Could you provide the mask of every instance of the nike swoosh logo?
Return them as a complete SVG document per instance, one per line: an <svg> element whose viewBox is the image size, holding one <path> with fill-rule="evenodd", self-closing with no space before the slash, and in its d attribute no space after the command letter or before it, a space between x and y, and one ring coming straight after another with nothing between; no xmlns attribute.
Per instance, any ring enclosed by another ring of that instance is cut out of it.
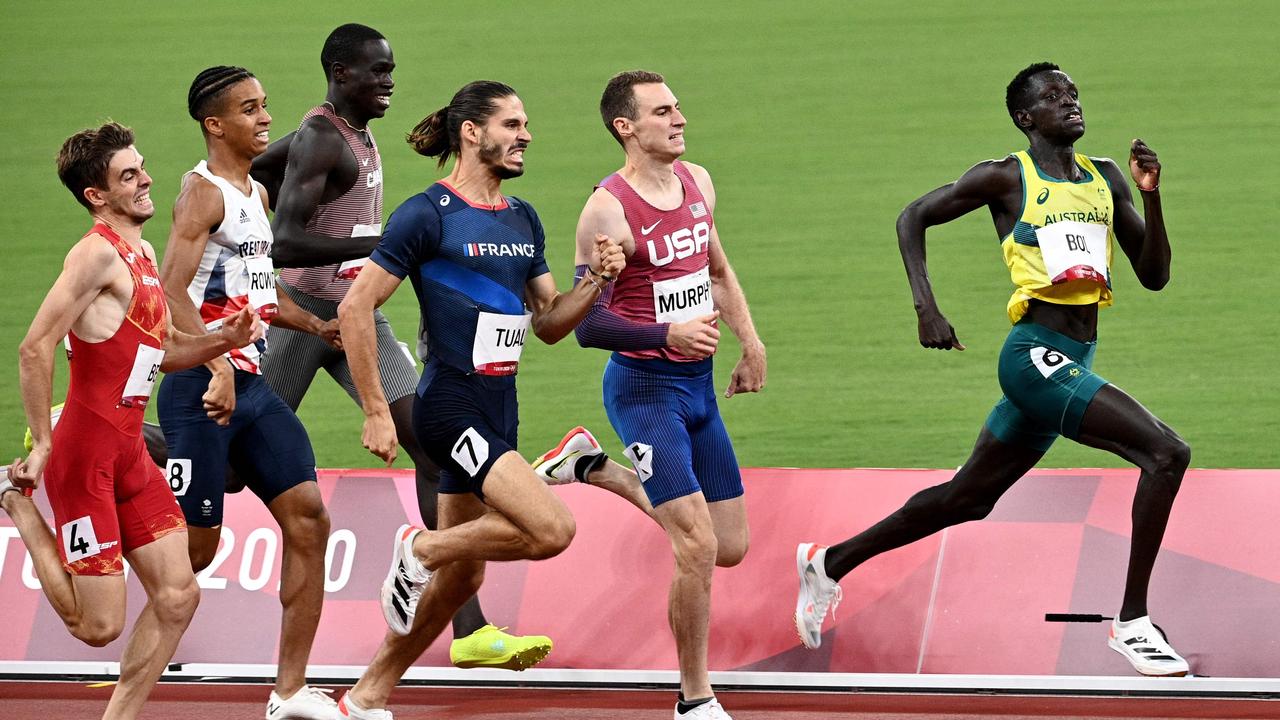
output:
<svg viewBox="0 0 1280 720"><path fill-rule="evenodd" d="M646 236L663 221L660 219L651 225L647 227L641 227L641 232L642 236Z"/></svg>

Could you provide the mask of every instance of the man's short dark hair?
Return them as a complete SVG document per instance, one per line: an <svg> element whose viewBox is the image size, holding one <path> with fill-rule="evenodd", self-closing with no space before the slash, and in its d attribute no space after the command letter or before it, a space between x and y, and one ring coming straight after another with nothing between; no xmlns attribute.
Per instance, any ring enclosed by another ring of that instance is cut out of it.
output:
<svg viewBox="0 0 1280 720"><path fill-rule="evenodd" d="M222 96L228 89L241 81L256 77L245 68L233 66L215 66L204 70L197 75L189 89L188 100L189 115L198 122L203 123L204 119L218 113L217 105Z"/></svg>
<svg viewBox="0 0 1280 720"><path fill-rule="evenodd" d="M93 207L84 195L84 190L90 187L106 189L109 183L108 172L110 162L116 152L127 148L134 144L134 135L132 130L111 120L100 127L82 130L68 138L63 144L57 156L56 161L59 178L80 204L93 212Z"/></svg>
<svg viewBox="0 0 1280 720"><path fill-rule="evenodd" d="M334 29L327 38L321 52L321 63L327 79L332 79L333 64L338 63L349 66L357 60L364 44L373 40L385 40L384 35L372 28L358 23L349 23Z"/></svg>
<svg viewBox="0 0 1280 720"><path fill-rule="evenodd" d="M604 124L617 141L623 145L622 139L613 124L614 118L623 117L633 121L637 119L637 108L634 90L634 85L643 84L665 83L664 77L657 73L641 70L621 72L610 79L602 95L600 109Z"/></svg>
<svg viewBox="0 0 1280 720"><path fill-rule="evenodd" d="M1006 88L1006 106L1010 117L1014 119L1014 114L1017 110L1024 109L1033 103L1029 96L1031 89L1031 79L1038 74L1049 71L1057 71L1061 68L1056 64L1047 61L1032 64L1018 72Z"/></svg>

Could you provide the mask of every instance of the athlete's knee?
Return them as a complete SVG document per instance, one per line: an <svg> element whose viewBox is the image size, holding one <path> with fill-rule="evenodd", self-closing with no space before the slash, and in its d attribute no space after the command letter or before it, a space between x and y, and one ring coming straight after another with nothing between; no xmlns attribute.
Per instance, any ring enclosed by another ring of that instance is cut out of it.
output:
<svg viewBox="0 0 1280 720"><path fill-rule="evenodd" d="M553 516L542 522L530 532L530 559L538 560L553 557L564 551L571 543L576 533L576 524L572 516L567 512L558 512Z"/></svg>
<svg viewBox="0 0 1280 720"><path fill-rule="evenodd" d="M994 508L995 500L970 493L956 492L953 483L949 482L922 490L910 498L902 510L907 517L925 522L939 522L946 526L985 519Z"/></svg>
<svg viewBox="0 0 1280 720"><path fill-rule="evenodd" d="M202 543L198 544L193 543L188 545L188 553L192 567L194 573L198 573L207 568L212 562L216 554L218 548L218 544L207 545Z"/></svg>
<svg viewBox="0 0 1280 720"><path fill-rule="evenodd" d="M749 548L749 535L745 531L740 535L727 538L717 537L717 544L715 564L720 567L734 567L742 562Z"/></svg>
<svg viewBox="0 0 1280 720"><path fill-rule="evenodd" d="M123 612L110 615L83 615L66 622L66 626L72 635L77 639L92 647L103 647L112 642L122 634L125 624Z"/></svg>
<svg viewBox="0 0 1280 720"><path fill-rule="evenodd" d="M311 547L326 544L331 527L331 521L328 513L322 502L317 499L316 502L303 505L295 512L291 513L282 525L285 541L297 547Z"/></svg>
<svg viewBox="0 0 1280 720"><path fill-rule="evenodd" d="M157 590L149 599L153 606L158 620L162 623L168 625L185 625L193 617L200 600L200 589L193 575L189 581L178 585L163 587Z"/></svg>
<svg viewBox="0 0 1280 720"><path fill-rule="evenodd" d="M707 573L717 564L720 543L709 524L704 525L700 523L671 535L671 541L678 569L688 572Z"/></svg>
<svg viewBox="0 0 1280 720"><path fill-rule="evenodd" d="M1191 447L1172 429L1165 428L1160 446L1152 455L1152 473L1180 479L1185 470L1189 467L1191 459Z"/></svg>

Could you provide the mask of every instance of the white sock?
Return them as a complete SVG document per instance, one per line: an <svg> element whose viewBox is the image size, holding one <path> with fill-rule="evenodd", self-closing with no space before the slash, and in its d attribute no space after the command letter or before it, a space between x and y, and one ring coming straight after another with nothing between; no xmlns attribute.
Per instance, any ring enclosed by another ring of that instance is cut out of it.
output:
<svg viewBox="0 0 1280 720"><path fill-rule="evenodd" d="M408 550L405 554L410 575L416 578L420 578L427 575L429 571L421 562L418 558L413 548L414 542L418 536L417 532L410 537Z"/></svg>
<svg viewBox="0 0 1280 720"><path fill-rule="evenodd" d="M1115 621L1116 626L1123 629L1127 628L1133 624L1143 620L1149 619L1149 616L1143 616L1126 621L1120 620L1117 614Z"/></svg>

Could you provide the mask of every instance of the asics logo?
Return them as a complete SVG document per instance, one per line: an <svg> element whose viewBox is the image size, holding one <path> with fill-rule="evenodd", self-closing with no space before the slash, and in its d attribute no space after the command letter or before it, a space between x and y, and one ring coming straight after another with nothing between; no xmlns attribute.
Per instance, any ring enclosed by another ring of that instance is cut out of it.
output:
<svg viewBox="0 0 1280 720"><path fill-rule="evenodd" d="M652 230L658 226L662 221L660 218L659 220L654 222L653 224L646 227L642 226L641 231L642 236L648 236Z"/></svg>
<svg viewBox="0 0 1280 720"><path fill-rule="evenodd" d="M1036 199L1037 204L1044 204L1047 200L1049 196L1049 188L1044 188L1039 194Z"/></svg>

